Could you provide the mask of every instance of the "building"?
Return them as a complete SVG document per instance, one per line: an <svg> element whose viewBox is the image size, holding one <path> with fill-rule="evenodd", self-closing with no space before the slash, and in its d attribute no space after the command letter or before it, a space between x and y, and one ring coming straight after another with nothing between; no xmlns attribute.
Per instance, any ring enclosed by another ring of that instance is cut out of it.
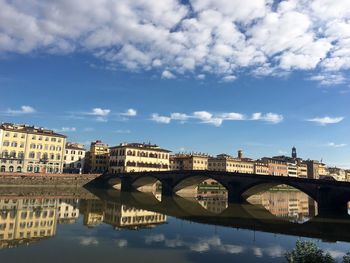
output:
<svg viewBox="0 0 350 263"><path fill-rule="evenodd" d="M0 126L0 172L17 172L40 173L62 173L63 167L63 159L65 148L66 136L47 129L22 124L2 123Z"/></svg>
<svg viewBox="0 0 350 263"><path fill-rule="evenodd" d="M229 155L225 154L220 154L215 157L209 157L208 160L208 170L213 171L224 171L228 172L247 173L251 174L255 172L254 162L249 159L249 160L235 158Z"/></svg>
<svg viewBox="0 0 350 263"><path fill-rule="evenodd" d="M269 174L275 176L288 176L288 169L287 162L282 160L278 158L277 159L275 158L264 157L260 160L263 162L267 164L269 169Z"/></svg>
<svg viewBox="0 0 350 263"><path fill-rule="evenodd" d="M80 174L82 173L85 162L85 158L86 150L85 150L83 145L76 143L71 143L67 142L65 148L64 162L63 171L65 173L75 173Z"/></svg>
<svg viewBox="0 0 350 263"><path fill-rule="evenodd" d="M88 157L89 162L88 166L89 168L88 172L97 173L103 173L107 171L108 171L109 161L109 152L110 152L108 144L106 144L99 140L96 141L91 143L90 148L89 155L89 159Z"/></svg>
<svg viewBox="0 0 350 263"><path fill-rule="evenodd" d="M336 179L338 181L347 181L347 174L345 170L340 168L334 167L330 167L328 168L329 174L329 175Z"/></svg>
<svg viewBox="0 0 350 263"><path fill-rule="evenodd" d="M313 179L319 179L321 175L322 176L326 176L329 175L327 168L325 164L316 160L307 160L303 162L307 165L307 177Z"/></svg>
<svg viewBox="0 0 350 263"><path fill-rule="evenodd" d="M298 162L297 165L297 176L301 178L307 178L308 176L307 164L306 164L302 162Z"/></svg>
<svg viewBox="0 0 350 263"><path fill-rule="evenodd" d="M200 153L181 153L170 156L170 170L208 170L208 155Z"/></svg>
<svg viewBox="0 0 350 263"><path fill-rule="evenodd" d="M123 143L121 144L110 148L110 155L109 172L114 173L140 172L147 171L166 171L170 169L169 155L170 151L165 149L160 148L158 145L141 143Z"/></svg>
<svg viewBox="0 0 350 263"><path fill-rule="evenodd" d="M91 200L81 200L80 207L80 212L84 215L83 218L83 224L88 227L92 228L99 225L103 223L104 215L104 204L105 203L100 200L93 199Z"/></svg>
<svg viewBox="0 0 350 263"><path fill-rule="evenodd" d="M260 175L269 175L269 165L260 160L256 160L255 162L254 160L254 173Z"/></svg>

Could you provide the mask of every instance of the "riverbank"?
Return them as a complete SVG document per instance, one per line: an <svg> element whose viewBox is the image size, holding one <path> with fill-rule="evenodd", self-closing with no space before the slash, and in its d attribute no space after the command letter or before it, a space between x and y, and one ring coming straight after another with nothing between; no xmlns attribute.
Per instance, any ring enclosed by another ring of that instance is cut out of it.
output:
<svg viewBox="0 0 350 263"><path fill-rule="evenodd" d="M48 187L46 186L53 187L80 187L88 183L93 180L101 174L43 174L37 173L39 174L27 173L0 173L0 187L17 187L15 186L24 187Z"/></svg>

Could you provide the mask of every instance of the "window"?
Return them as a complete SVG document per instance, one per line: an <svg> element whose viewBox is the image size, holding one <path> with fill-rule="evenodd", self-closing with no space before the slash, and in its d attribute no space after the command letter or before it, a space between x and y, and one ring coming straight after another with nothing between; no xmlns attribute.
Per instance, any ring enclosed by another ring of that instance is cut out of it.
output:
<svg viewBox="0 0 350 263"><path fill-rule="evenodd" d="M13 136L15 138L17 138L18 134L16 133L14 133Z"/></svg>
<svg viewBox="0 0 350 263"><path fill-rule="evenodd" d="M5 137L9 137L10 135L9 131L8 133L7 131L5 134Z"/></svg>
<svg viewBox="0 0 350 263"><path fill-rule="evenodd" d="M28 166L27 169L28 172L32 172L33 171L33 167L32 166Z"/></svg>
<svg viewBox="0 0 350 263"><path fill-rule="evenodd" d="M52 143L53 142L56 142L56 138L51 138Z"/></svg>
<svg viewBox="0 0 350 263"><path fill-rule="evenodd" d="M12 166L9 167L9 172L13 172L14 171L14 167Z"/></svg>
<svg viewBox="0 0 350 263"><path fill-rule="evenodd" d="M35 134L34 136L33 134L32 139L35 140L36 138Z"/></svg>
<svg viewBox="0 0 350 263"><path fill-rule="evenodd" d="M38 140L42 140L42 136L39 136Z"/></svg>
<svg viewBox="0 0 350 263"><path fill-rule="evenodd" d="M4 141L3 144L3 146L9 146L10 145L9 141Z"/></svg>
<svg viewBox="0 0 350 263"><path fill-rule="evenodd" d="M25 134L21 134L21 138L24 139L25 138Z"/></svg>
<svg viewBox="0 0 350 263"><path fill-rule="evenodd" d="M30 149L35 149L36 147L36 145L34 144L30 144Z"/></svg>
<svg viewBox="0 0 350 263"><path fill-rule="evenodd" d="M16 172L21 173L22 169L21 166L18 166L16 170Z"/></svg>
<svg viewBox="0 0 350 263"><path fill-rule="evenodd" d="M35 153L34 152L30 152L29 154L29 158L35 158Z"/></svg>
<svg viewBox="0 0 350 263"><path fill-rule="evenodd" d="M5 172L6 171L6 167L3 165L2 167L1 165L0 172Z"/></svg>

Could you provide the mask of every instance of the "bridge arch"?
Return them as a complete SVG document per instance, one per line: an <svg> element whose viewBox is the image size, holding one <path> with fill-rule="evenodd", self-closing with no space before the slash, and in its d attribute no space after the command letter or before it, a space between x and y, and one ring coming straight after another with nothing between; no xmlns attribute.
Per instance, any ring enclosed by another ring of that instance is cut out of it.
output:
<svg viewBox="0 0 350 263"><path fill-rule="evenodd" d="M304 193L316 201L318 200L317 195L313 190L293 182L272 182L258 181L247 186L242 189L241 190L241 195L245 200L251 196L257 194L268 191L270 189L277 186L282 185L286 185L294 188Z"/></svg>
<svg viewBox="0 0 350 263"><path fill-rule="evenodd" d="M151 175L147 175L143 176L140 176L135 178L131 183L132 187L137 190L143 192L150 192L155 193L157 189L157 185L160 184L162 184L162 182L158 177Z"/></svg>
<svg viewBox="0 0 350 263"><path fill-rule="evenodd" d="M198 185L209 179L213 180L215 181L226 189L227 192L229 188L227 185L219 180L214 176L200 174L196 175L197 174L189 176L185 176L176 181L173 186L173 192L180 195L183 195L187 193L193 193L198 190Z"/></svg>

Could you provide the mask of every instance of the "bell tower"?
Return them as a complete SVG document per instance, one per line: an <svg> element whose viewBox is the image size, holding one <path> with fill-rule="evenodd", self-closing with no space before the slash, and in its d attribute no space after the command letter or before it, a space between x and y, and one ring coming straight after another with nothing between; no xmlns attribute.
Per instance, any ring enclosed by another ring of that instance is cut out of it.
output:
<svg viewBox="0 0 350 263"><path fill-rule="evenodd" d="M297 158L297 154L296 147L293 146L292 151L292 158L296 159Z"/></svg>

